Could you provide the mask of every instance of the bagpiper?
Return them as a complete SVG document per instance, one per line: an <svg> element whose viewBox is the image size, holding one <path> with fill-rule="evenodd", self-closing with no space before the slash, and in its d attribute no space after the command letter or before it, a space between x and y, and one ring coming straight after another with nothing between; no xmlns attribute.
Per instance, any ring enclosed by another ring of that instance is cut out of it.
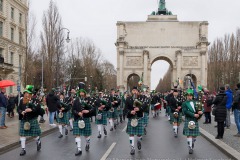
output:
<svg viewBox="0 0 240 160"><path fill-rule="evenodd" d="M75 141L77 145L77 150L75 154L75 156L81 155L82 154L81 145L81 136L84 136L86 140L86 145L85 150L88 151L89 151L90 147L90 137L92 133L91 125L90 121L90 117L91 117L93 112L94 112L92 107L86 103L86 93L85 88L84 90L85 84L82 82L80 82L79 85L79 92L78 97L75 98L73 105L73 110L72 112L74 116L73 131L73 135L75 135Z"/></svg>
<svg viewBox="0 0 240 160"><path fill-rule="evenodd" d="M129 134L130 145L131 149L130 154L133 155L135 154L134 141L135 137L134 139L135 134L137 137L137 147L140 151L141 149L141 145L142 135L144 134L143 117L143 111L142 104L140 101L139 91L138 91L137 87L133 87L132 92L132 96L128 97L126 100L126 108L128 121L127 128L126 132Z"/></svg>
<svg viewBox="0 0 240 160"><path fill-rule="evenodd" d="M115 130L117 125L118 112L118 108L120 104L121 100L116 96L118 95L115 95L115 90L113 89L111 89L111 94L109 98L110 103L111 101L111 106L112 106L110 110L109 108L108 115L108 116L110 124L110 131L113 131L113 126Z"/></svg>
<svg viewBox="0 0 240 160"><path fill-rule="evenodd" d="M179 96L178 97L178 92L177 88L175 88L172 94L172 96L170 96L169 101L169 105L171 110L170 111L170 122L173 126L174 136L177 137L178 137L178 135L179 127L182 121L182 109L181 105L182 103Z"/></svg>
<svg viewBox="0 0 240 160"><path fill-rule="evenodd" d="M41 139L40 141L41 130L37 119L39 115L40 115L44 114L44 110L42 109L40 104L38 104L31 99L32 94L34 86L32 85L26 85L26 91L25 89L23 98L21 98L18 108L18 111L20 123L20 130L19 132L21 145L22 149L20 153L20 156L22 156L26 154L25 143L26 145L26 137L29 136L35 137L36 142L37 146L37 151L40 151L41 147Z"/></svg>
<svg viewBox="0 0 240 160"><path fill-rule="evenodd" d="M63 126L65 130L65 135L68 135L68 131L69 119L69 112L68 112L70 108L70 106L64 102L64 96L61 92L60 97L60 103L58 105L57 118L58 126L60 134L58 138L62 138L63 136Z"/></svg>
<svg viewBox="0 0 240 160"><path fill-rule="evenodd" d="M105 98L104 100L103 93L104 92L98 92L99 95L94 104L96 107L96 122L98 130L98 138L101 138L102 132L102 126L103 128L104 134L107 135L107 129L106 131L107 121L107 113L109 109L111 104L109 104L109 103Z"/></svg>
<svg viewBox="0 0 240 160"><path fill-rule="evenodd" d="M197 106L196 101L193 100L193 97L194 93L192 89L188 89L186 92L187 96L187 100L182 104L183 111L185 115L185 121L183 131L183 135L187 136L187 141L189 149L189 154L193 154L194 144L196 141L196 137L200 135L199 128L198 120L202 115L203 113L201 109Z"/></svg>

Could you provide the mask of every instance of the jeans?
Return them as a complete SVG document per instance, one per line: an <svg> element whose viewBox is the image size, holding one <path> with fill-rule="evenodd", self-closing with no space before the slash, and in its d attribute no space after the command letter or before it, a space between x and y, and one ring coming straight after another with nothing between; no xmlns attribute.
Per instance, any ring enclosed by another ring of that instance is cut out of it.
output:
<svg viewBox="0 0 240 160"><path fill-rule="evenodd" d="M205 123L211 123L211 116L210 112L206 112L204 113L205 115Z"/></svg>
<svg viewBox="0 0 240 160"><path fill-rule="evenodd" d="M227 113L226 122L225 120L226 127L230 127L231 123L230 117L230 113L231 109L227 109Z"/></svg>
<svg viewBox="0 0 240 160"><path fill-rule="evenodd" d="M57 112L49 112L49 124L53 124L54 122L54 117L56 113Z"/></svg>
<svg viewBox="0 0 240 160"><path fill-rule="evenodd" d="M234 117L237 128L238 132L239 135L240 133L240 110L236 109L234 109Z"/></svg>
<svg viewBox="0 0 240 160"><path fill-rule="evenodd" d="M0 127L1 127L5 126L5 122L6 108L4 107L0 107L1 118L0 123Z"/></svg>

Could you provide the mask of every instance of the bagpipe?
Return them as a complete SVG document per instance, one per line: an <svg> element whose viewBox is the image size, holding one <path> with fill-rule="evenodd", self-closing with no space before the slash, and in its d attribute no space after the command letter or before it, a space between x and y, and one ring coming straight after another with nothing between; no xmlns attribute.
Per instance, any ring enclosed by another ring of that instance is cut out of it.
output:
<svg viewBox="0 0 240 160"><path fill-rule="evenodd" d="M197 114L198 112L203 110L203 108L204 104L202 100L203 94L203 92L201 91L198 92L198 97L196 102L196 106L195 109ZM202 117L202 113L200 116L199 114L198 120Z"/></svg>

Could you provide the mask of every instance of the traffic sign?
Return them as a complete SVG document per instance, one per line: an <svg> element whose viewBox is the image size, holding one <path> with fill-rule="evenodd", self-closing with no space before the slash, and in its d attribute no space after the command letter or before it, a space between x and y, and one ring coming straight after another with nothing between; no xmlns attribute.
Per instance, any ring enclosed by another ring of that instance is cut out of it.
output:
<svg viewBox="0 0 240 160"><path fill-rule="evenodd" d="M18 84L17 89L17 91L20 91L21 88Z"/></svg>

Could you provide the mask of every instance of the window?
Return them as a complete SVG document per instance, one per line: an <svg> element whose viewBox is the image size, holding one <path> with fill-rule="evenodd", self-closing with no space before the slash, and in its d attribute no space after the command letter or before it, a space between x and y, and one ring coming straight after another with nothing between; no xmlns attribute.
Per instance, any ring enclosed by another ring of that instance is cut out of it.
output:
<svg viewBox="0 0 240 160"><path fill-rule="evenodd" d="M19 13L19 23L22 24L22 13Z"/></svg>
<svg viewBox="0 0 240 160"><path fill-rule="evenodd" d="M4 22L0 21L0 36L3 36L3 23Z"/></svg>
<svg viewBox="0 0 240 160"><path fill-rule="evenodd" d="M14 9L15 8L11 7L11 18L14 19Z"/></svg>
<svg viewBox="0 0 240 160"><path fill-rule="evenodd" d="M0 57L3 57L3 50L5 49L1 48L0 49Z"/></svg>
<svg viewBox="0 0 240 160"><path fill-rule="evenodd" d="M14 28L11 28L11 41L14 41Z"/></svg>
<svg viewBox="0 0 240 160"><path fill-rule="evenodd" d="M0 0L0 11L3 11L3 0Z"/></svg>
<svg viewBox="0 0 240 160"><path fill-rule="evenodd" d="M19 43L21 46L22 42L22 33L23 32L19 31Z"/></svg>
<svg viewBox="0 0 240 160"><path fill-rule="evenodd" d="M11 53L10 57L11 55L10 60L10 64L13 64L14 58L14 53L12 51Z"/></svg>
<svg viewBox="0 0 240 160"><path fill-rule="evenodd" d="M19 68L22 64L22 55L19 55Z"/></svg>

